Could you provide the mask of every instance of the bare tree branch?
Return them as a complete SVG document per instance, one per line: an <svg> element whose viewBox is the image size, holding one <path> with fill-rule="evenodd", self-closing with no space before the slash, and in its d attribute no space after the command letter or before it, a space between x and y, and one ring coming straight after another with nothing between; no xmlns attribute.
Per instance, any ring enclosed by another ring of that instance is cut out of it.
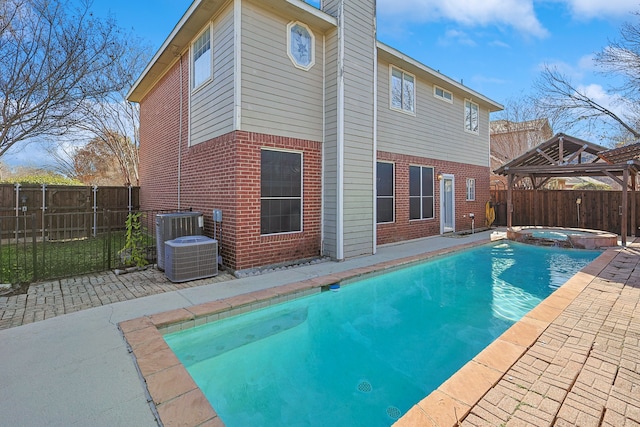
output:
<svg viewBox="0 0 640 427"><path fill-rule="evenodd" d="M90 3L84 0L79 3L66 1L42 0L2 0L0 4L0 97L2 104L0 115L0 156L17 143L32 138L45 135L62 135L77 124L80 118L77 113L82 103L99 99L106 94L121 90L130 83L131 79L117 79L123 75L116 72L118 56L127 45L126 39L114 22L96 20L90 12Z"/></svg>
<svg viewBox="0 0 640 427"><path fill-rule="evenodd" d="M636 138L640 137L640 133L624 118L615 113L610 109L597 102L584 91L577 88L568 77L559 72L557 68L545 66L536 85L540 93L538 100L538 107L544 110L553 111L573 117L576 121L587 121L592 126L596 120L600 124L613 122L630 133Z"/></svg>

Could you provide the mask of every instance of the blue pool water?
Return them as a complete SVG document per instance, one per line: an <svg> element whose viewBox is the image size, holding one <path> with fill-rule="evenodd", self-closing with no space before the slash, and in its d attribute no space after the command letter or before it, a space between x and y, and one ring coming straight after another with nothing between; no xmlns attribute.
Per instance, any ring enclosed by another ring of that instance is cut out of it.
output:
<svg viewBox="0 0 640 427"><path fill-rule="evenodd" d="M227 426L388 426L439 385L576 272L602 252L532 246L504 241L460 252L382 275L374 276L340 288L338 292L325 292L165 336L166 340Z"/></svg>

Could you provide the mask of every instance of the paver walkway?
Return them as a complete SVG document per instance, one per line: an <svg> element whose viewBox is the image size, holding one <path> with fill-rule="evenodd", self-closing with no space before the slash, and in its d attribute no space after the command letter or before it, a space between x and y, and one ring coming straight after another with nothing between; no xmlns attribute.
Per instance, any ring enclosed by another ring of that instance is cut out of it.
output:
<svg viewBox="0 0 640 427"><path fill-rule="evenodd" d="M640 244L636 243L626 249L622 249L600 274L596 276L563 312L558 316L529 349L502 378L473 408L461 426L616 426L640 426Z"/></svg>
<svg viewBox="0 0 640 427"><path fill-rule="evenodd" d="M180 283L173 283L169 281L163 272L152 267L145 270L118 275L111 272L97 273L85 276L62 279L33 284L29 288L26 294L7 297L0 296L0 330L18 326L90 308L152 295L235 279L233 275L223 271L214 277Z"/></svg>

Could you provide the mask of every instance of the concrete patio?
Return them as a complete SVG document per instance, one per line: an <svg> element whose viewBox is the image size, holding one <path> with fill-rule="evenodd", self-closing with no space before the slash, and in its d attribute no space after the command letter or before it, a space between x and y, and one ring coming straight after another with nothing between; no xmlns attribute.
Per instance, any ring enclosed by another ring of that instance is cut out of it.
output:
<svg viewBox="0 0 640 427"><path fill-rule="evenodd" d="M35 285L33 293L11 299L0 296L0 358L2 365L0 372L0 425L90 425L94 426L135 425L158 425L156 412L118 325L123 321L316 278L474 242L489 241L491 232L483 232L461 238L439 237L379 248L377 255L339 262L328 262L283 270L241 279L222 276L178 286L166 281L161 273L152 270L119 276L110 273L77 278L70 282L56 281ZM469 413L463 423L467 425L640 425L640 378L638 362L640 358L640 246L634 245L610 251L605 265L581 274L585 290L576 293L567 303L566 309L556 311L548 327L539 331L539 336L508 369L504 376L481 380L488 385L476 404L450 399L445 395L434 406L446 409L441 413L430 410L426 400L417 404L414 418L403 418L398 425L453 425L456 421L454 414Z"/></svg>

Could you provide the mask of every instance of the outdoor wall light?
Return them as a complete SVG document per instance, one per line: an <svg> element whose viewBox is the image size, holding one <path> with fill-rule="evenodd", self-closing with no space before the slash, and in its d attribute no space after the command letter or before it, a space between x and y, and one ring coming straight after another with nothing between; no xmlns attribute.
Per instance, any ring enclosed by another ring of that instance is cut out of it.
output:
<svg viewBox="0 0 640 427"><path fill-rule="evenodd" d="M440 171L437 175L437 180L440 181L443 179L443 175Z"/></svg>

